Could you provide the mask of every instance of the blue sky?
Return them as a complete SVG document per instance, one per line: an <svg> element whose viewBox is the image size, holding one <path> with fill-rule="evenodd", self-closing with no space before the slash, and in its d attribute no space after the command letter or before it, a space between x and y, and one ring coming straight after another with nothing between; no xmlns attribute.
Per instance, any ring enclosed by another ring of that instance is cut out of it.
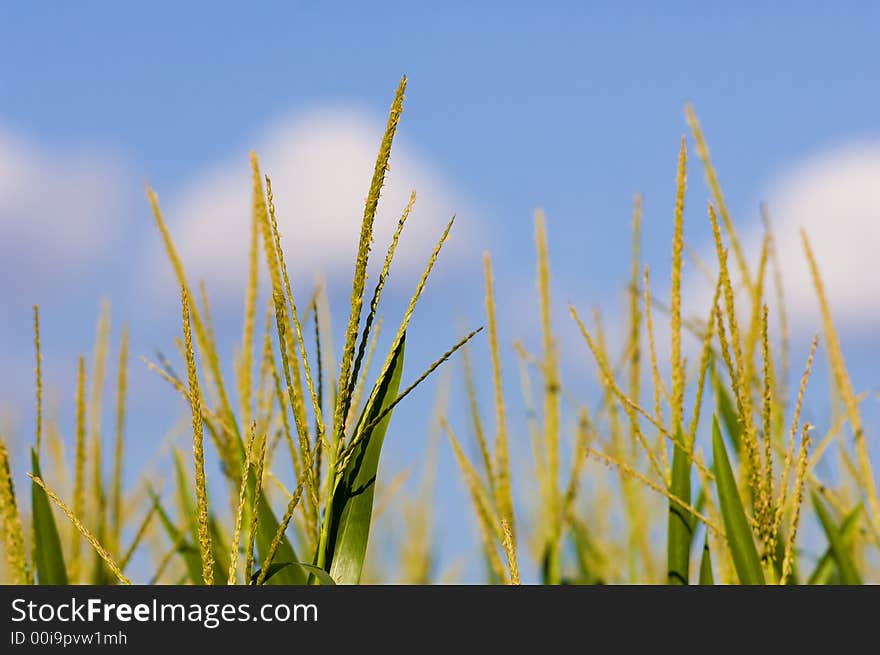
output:
<svg viewBox="0 0 880 655"><path fill-rule="evenodd" d="M821 3L479 3L287 3L127 4L32 2L5 6L0 21L0 174L0 275L11 281L0 296L0 330L6 371L0 389L7 424L23 442L32 422L30 305L42 306L47 377L68 437L75 355L90 349L100 298L112 298L114 336L123 322L132 325L134 355L169 349L179 329L174 295L142 190L146 180L158 190L175 232L190 235L193 257L204 264L221 335L230 350L241 325L236 276L211 281L241 263L246 236L226 238L247 184L247 151L255 147L279 172L278 201L307 216L326 198L363 198L370 170L361 164L364 143L377 146L387 108L401 73L410 79L385 211L392 221L413 182L421 193L409 239L413 250L390 289L389 321L398 313L423 254L445 217L457 212L456 234L415 318L407 372L412 378L468 326L482 323L481 251L493 251L505 344L520 336L535 351L539 346L534 289L533 210L541 206L547 214L558 324L563 342L573 334L565 305L602 306L613 340L629 263L629 220L634 193L645 194L644 254L656 276L658 293L666 293L677 143L686 130L683 106L692 101L703 124L731 211L745 236L756 232L758 201L767 200L779 221L783 261L798 261L797 225L810 230L842 322L845 350L858 389L876 389L877 351L870 338L880 323L872 293L880 268L870 255L880 244L874 195L880 169L880 47L876 39L880 10L873 2L847 2L846 9ZM133 360L131 432L133 456L148 456L181 413L170 392ZM473 529L449 507L465 507L458 476L444 446L440 477L442 545L450 557L472 549ZM291 223L303 232L303 288L323 262L335 299L346 302L344 255L328 250L334 229ZM424 446L421 427L433 394L429 385L395 416L402 431L389 441L389 461L399 467L416 462ZM695 250L707 253L706 186L692 147L686 233ZM799 363L817 323L803 274L790 279ZM593 362L579 354L566 363L572 384L590 394ZM326 150L338 156L296 184L310 163L296 153L320 151L334 133L345 135ZM220 258L199 257L199 242L209 232L225 250ZM511 396L518 393L513 359L507 356L504 367ZM818 417L827 403L820 380L816 388ZM877 401L871 399L864 410L875 418ZM475 357L486 357L484 344L476 344ZM338 169L340 180L321 177Z"/></svg>

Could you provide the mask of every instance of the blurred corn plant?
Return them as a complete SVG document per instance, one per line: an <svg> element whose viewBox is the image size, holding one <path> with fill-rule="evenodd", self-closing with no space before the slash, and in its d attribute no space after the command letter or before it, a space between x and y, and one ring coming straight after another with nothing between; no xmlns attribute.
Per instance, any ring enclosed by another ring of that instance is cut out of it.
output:
<svg viewBox="0 0 880 655"><path fill-rule="evenodd" d="M99 418L110 316L101 319L90 393L87 400L85 361L79 360L73 491L62 500L59 490L44 479L40 466L42 404L38 315L35 310L37 361L37 439L32 454L32 536L28 540L15 495L6 447L2 448L3 527L10 575L21 583L130 582L124 571L133 551L156 522L164 533L168 552L161 556L151 582L161 581L175 558L183 572L173 581L200 584L354 584L360 582L372 520L375 486L383 442L394 407L477 333L476 329L443 354L407 387L401 388L407 327L455 218L441 232L372 385L367 382L381 324L378 309L397 245L415 201L414 191L397 224L372 295L366 296L367 269L377 208L403 106L406 79L402 79L395 95L368 192L359 239L339 377L332 381L326 301L319 288L305 305L298 305L283 253L270 179L262 177L256 155L252 153L253 207L242 342L235 363L234 387L225 380L204 284L196 297L161 211L156 192L146 189L154 217L180 288L183 337L175 343L185 371L180 375L164 354L145 362L181 395L191 408L192 460L175 448L173 458L177 511L166 508L161 490L146 480L147 510L131 544L121 547L122 461L127 341L124 335L120 351L117 427L112 484L104 485ZM209 444L213 447L229 493L228 500L210 499L205 459ZM271 287L264 334L257 335L259 250L264 257ZM290 491L272 471L278 451L286 451L295 474L295 487ZM63 541L51 507L54 503L75 530ZM271 502L270 486L282 493L285 507L280 515ZM222 520L228 508L231 526ZM95 555L89 559L83 540Z"/></svg>
<svg viewBox="0 0 880 655"><path fill-rule="evenodd" d="M2 520L8 580L19 583L64 584L85 582L97 585L127 579L123 572L149 524L153 513L148 511L131 542L123 545L124 518L137 501L136 494L124 494L123 466L128 358L128 331L123 329L119 341L116 377L116 400L113 430L112 471L110 479L106 479L102 448L106 440L101 418L110 343L110 306L105 301L98 323L92 365L91 384L87 385L85 357L79 356L76 373L74 449L69 462L60 429L54 421L44 421L39 309L34 307L34 335L36 359L36 439L30 451L31 477L30 516L24 516L15 490L7 445L0 440L0 467L2 471ZM58 527L51 505L56 505L71 520ZM42 468L49 470L57 482L51 489L43 480ZM66 505L57 494L63 493L72 500Z"/></svg>
<svg viewBox="0 0 880 655"><path fill-rule="evenodd" d="M517 486L531 515L528 542L543 584L647 583L846 584L877 578L880 506L859 408L863 395L856 395L845 367L816 261L805 233L801 236L823 320L824 341L834 389L841 402L827 432L816 443L801 415L819 336L813 339L795 397L788 392L791 345L781 274L768 212L763 208L765 232L756 270L750 268L730 215L697 118L689 105L685 112L705 174L711 199L706 212L715 243L716 274L683 241L688 152L685 136L679 149L673 224L671 289L668 301L651 295L649 267L640 258L641 198L635 197L631 275L628 287L628 324L620 355L610 353L598 310L589 328L574 305L568 309L596 366L601 393L595 405L571 392L561 381L557 340L551 320L550 272L545 219L539 210L535 219L540 355L534 355L518 340L511 344L519 360L523 416L512 433L530 435L533 468ZM494 440L481 414L470 357L464 357L464 377L475 461L448 422L445 426L476 515L489 582L515 582L517 538L513 487L509 462L511 417L507 416L507 383L502 383L491 257L484 254L486 307L494 401ZM682 316L682 268L686 251L716 290L702 318ZM811 560L797 545L807 495L829 546ZM824 480L815 469L834 444L842 465ZM657 314L669 319L670 349L662 351L654 336ZM700 356L689 366L684 355L686 338L693 339ZM779 325L779 344L770 344L771 304ZM650 376L650 393L642 393L643 376ZM586 462L602 464L611 477ZM564 458L560 451L563 443L571 444ZM660 374L668 360L669 378ZM536 403L533 388L543 392Z"/></svg>

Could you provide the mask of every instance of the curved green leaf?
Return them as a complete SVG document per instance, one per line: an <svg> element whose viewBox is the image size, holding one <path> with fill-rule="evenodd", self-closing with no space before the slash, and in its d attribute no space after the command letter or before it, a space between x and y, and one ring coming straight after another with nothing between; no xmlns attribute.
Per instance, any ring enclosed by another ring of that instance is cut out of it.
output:
<svg viewBox="0 0 880 655"><path fill-rule="evenodd" d="M198 584L202 580L201 557L197 548L191 543L185 540L184 536L175 526L163 506L157 494L152 488L148 486L148 492L157 509L160 520L172 544L179 544L177 551L183 559L190 579L193 584Z"/></svg>
<svg viewBox="0 0 880 655"><path fill-rule="evenodd" d="M845 585L861 585L862 581L852 560L845 542L842 536L842 530L838 531L828 511L818 496L813 492L811 497L816 512L830 545L830 549L839 570L841 583Z"/></svg>
<svg viewBox="0 0 880 655"><path fill-rule="evenodd" d="M32 505L35 546L35 564L38 583L42 585L68 585L68 578L59 535L48 497L44 489L35 482L32 482ZM38 456L33 448L31 454L33 474L42 479Z"/></svg>
<svg viewBox="0 0 880 655"><path fill-rule="evenodd" d="M335 587L336 583L330 575L324 570L317 566L301 562L273 562L267 569L267 574L262 584L265 584L279 573L292 567L300 570L304 577L311 573L322 585ZM262 571L258 569L251 577L251 584L256 583Z"/></svg>
<svg viewBox="0 0 880 655"><path fill-rule="evenodd" d="M736 480L730 464L717 419L713 415L713 433L712 438L716 488L729 546L737 574L742 584L766 584L760 560L751 529L736 484Z"/></svg>
<svg viewBox="0 0 880 655"><path fill-rule="evenodd" d="M360 579L369 536L376 479L382 445L393 412L389 412L357 445L333 493L331 522L327 545L327 564L331 577L340 584L357 584ZM396 398L401 380L405 342L405 334L392 357L391 363L385 375L378 381L360 418L355 434L368 425Z"/></svg>
<svg viewBox="0 0 880 655"><path fill-rule="evenodd" d="M257 509L258 515L258 525L256 539L256 545L259 561L264 561L269 553L272 542L280 524L279 523L265 496L261 494ZM301 567L286 567L275 575L269 584L288 585L306 585L308 580L308 575L304 573ZM287 561L296 561L296 552L285 534L275 552L275 557Z"/></svg>
<svg viewBox="0 0 880 655"><path fill-rule="evenodd" d="M835 560L832 548L829 546L818 562L814 571L808 579L807 585L824 585L828 584L834 571L835 565ZM845 517L839 532L840 538L843 542L847 548L858 525L859 516L863 506L860 504Z"/></svg>
<svg viewBox="0 0 880 655"><path fill-rule="evenodd" d="M714 578L712 570L711 557L707 536L704 542L703 550L701 560L699 576L699 585L714 585Z"/></svg>
<svg viewBox="0 0 880 655"><path fill-rule="evenodd" d="M668 566L668 583L672 585L687 585L689 572L689 554L693 536L694 522L691 514L679 504L670 499L669 503L667 544ZM691 497L691 463L687 453L675 443L673 456L671 490L671 494L690 505ZM680 426L677 430L677 441L684 444L684 438Z"/></svg>
<svg viewBox="0 0 880 655"><path fill-rule="evenodd" d="M741 440L742 428L739 422L737 412L733 401L728 392L722 385L717 375L713 379L717 401L718 411L730 442L734 449L735 454L739 455L741 451Z"/></svg>

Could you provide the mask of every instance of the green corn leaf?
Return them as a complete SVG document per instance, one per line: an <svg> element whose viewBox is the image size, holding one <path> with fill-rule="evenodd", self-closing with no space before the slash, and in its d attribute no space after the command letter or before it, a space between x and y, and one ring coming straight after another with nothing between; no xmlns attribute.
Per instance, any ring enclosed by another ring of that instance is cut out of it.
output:
<svg viewBox="0 0 880 655"><path fill-rule="evenodd" d="M840 583L847 585L861 585L862 581L852 560L841 533L834 524L833 520L821 499L813 492L811 496L814 507L820 522L828 540L833 556L840 574Z"/></svg>
<svg viewBox="0 0 880 655"><path fill-rule="evenodd" d="M729 546L737 574L742 584L765 584L761 563L751 530L736 484L736 480L730 464L717 419L713 415L713 452L716 488Z"/></svg>
<svg viewBox="0 0 880 655"><path fill-rule="evenodd" d="M355 584L359 582L365 556L371 521L375 484L381 450L392 412L387 414L359 443L348 462L333 493L332 505L333 511L327 545L327 564L331 577L340 584ZM376 387L361 416L355 434L373 421L397 396L403 368L405 334L393 355L392 363L384 377L376 382Z"/></svg>
<svg viewBox="0 0 880 655"><path fill-rule="evenodd" d="M267 569L267 574L262 584L266 584L279 573L290 568L299 569L304 577L310 574L315 576L321 585L332 586L336 584L332 577L325 571L319 567L310 564L299 562L273 562ZM258 569L251 577L251 584L256 583L262 571Z"/></svg>
<svg viewBox="0 0 880 655"><path fill-rule="evenodd" d="M258 526L256 538L256 545L258 557L258 561L264 561L268 555L272 541L280 525L265 496L261 494L260 501L258 505ZM301 567L286 567L273 576L272 581L266 584L291 585L307 585L308 576ZM296 554L286 534L277 548L275 558L284 561L296 561Z"/></svg>
<svg viewBox="0 0 880 655"><path fill-rule="evenodd" d="M668 565L668 583L674 585L688 585L689 555L693 536L694 522L690 514L677 503L669 500L667 545ZM690 504L691 496L691 465L689 456L675 443L672 468L671 493L684 502ZM677 430L677 441L683 443L684 439L680 426Z"/></svg>
<svg viewBox="0 0 880 655"><path fill-rule="evenodd" d="M269 552L272 542L280 524L270 506L265 494L261 494L257 505L258 521L256 538L257 562L264 561ZM264 580L264 584L279 585L306 585L309 577L304 574L300 567L285 567L272 576L271 582ZM294 562L298 561L296 554L287 536L284 535L276 551L275 559L283 561ZM248 491L249 507L252 506L254 496L256 492L256 480L252 474L248 480ZM240 462L244 462L246 458L245 444L239 435L237 439L237 446ZM223 580L227 579L228 570L221 578L214 578Z"/></svg>
<svg viewBox="0 0 880 655"><path fill-rule="evenodd" d="M703 512L706 502L706 489L703 487L701 487L697 496L697 498L694 504L694 508L699 512Z"/></svg>
<svg viewBox="0 0 880 655"><path fill-rule="evenodd" d="M833 550L830 546L819 560L814 571L808 579L807 585L824 585L828 584L835 569L835 562ZM863 506L860 504L846 516L839 531L840 538L847 548L858 525L859 516Z"/></svg>
<svg viewBox="0 0 880 655"><path fill-rule="evenodd" d="M223 584L228 577L230 546L225 542L226 537L223 526L217 520L213 513L209 513L209 528L211 535L213 548L215 584ZM218 577L218 573L223 573L226 577Z"/></svg>
<svg viewBox="0 0 880 655"><path fill-rule="evenodd" d="M175 449L174 452L174 463L177 482L178 500L181 511L191 530L194 543L198 544L198 537L196 515L196 509L194 501L195 493L189 483L184 467L180 451Z"/></svg>
<svg viewBox="0 0 880 655"><path fill-rule="evenodd" d="M197 510L194 502L195 496L195 491L187 477L180 452L175 450L174 457L178 486L178 491L181 509L192 528L193 543L198 544L198 533ZM227 579L229 562L228 556L229 548L224 542L224 537L213 513L209 513L208 521L212 542L212 548L214 564L213 568L215 584L222 584ZM201 584L202 577L201 568L201 553L198 557L199 565L199 576L193 580L195 584Z"/></svg>
<svg viewBox="0 0 880 655"><path fill-rule="evenodd" d="M572 520L571 527L572 543L576 558L578 569L577 584L603 584L602 580L593 570L592 563L601 558L592 541L585 524L577 520Z"/></svg>
<svg viewBox="0 0 880 655"><path fill-rule="evenodd" d="M68 585L68 578L59 535L47 494L36 482L32 482L32 505L35 547L35 563L38 583L42 585ZM33 474L42 479L38 456L35 450L31 448L31 454Z"/></svg>
<svg viewBox="0 0 880 655"><path fill-rule="evenodd" d="M718 410L727 435L736 455L739 455L741 451L741 437L742 429L738 417L735 405L728 392L722 385L717 376L714 379L714 384L717 401Z"/></svg>
<svg viewBox="0 0 880 655"><path fill-rule="evenodd" d="M156 493L149 487L148 492L156 506L160 520L172 544L179 544L177 551L182 557L192 584L199 584L202 579L201 558L199 551L192 543L187 541L184 536L174 525Z"/></svg>
<svg viewBox="0 0 880 655"><path fill-rule="evenodd" d="M699 585L714 585L714 580L711 561L711 555L707 537L704 543L699 574Z"/></svg>

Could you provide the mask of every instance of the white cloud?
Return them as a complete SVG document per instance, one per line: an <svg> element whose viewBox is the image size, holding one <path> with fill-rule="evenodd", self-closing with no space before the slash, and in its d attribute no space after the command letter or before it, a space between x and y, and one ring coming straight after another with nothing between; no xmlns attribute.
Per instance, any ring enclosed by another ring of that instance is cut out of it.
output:
<svg viewBox="0 0 880 655"><path fill-rule="evenodd" d="M306 275L310 283L315 273L347 276L351 273L364 205L384 125L350 111L326 110L286 119L267 132L257 148L263 173L270 175L286 258L293 272ZM201 174L165 207L165 216L190 276L205 279L212 294L239 300L243 292L249 243L252 183L247 150ZM397 141L392 151L391 166L379 204L376 222L373 262L380 259L412 189L417 191L417 202L407 224L396 259L395 271L420 269L452 213L459 213L448 248L454 250L467 242L474 220L456 194L433 167ZM168 266L158 244L150 259L151 268L159 267L166 277Z"/></svg>
<svg viewBox="0 0 880 655"><path fill-rule="evenodd" d="M772 180L765 195L776 240L785 293L786 306L793 329L813 332L820 329L819 306L799 231L806 230L822 279L836 326L860 331L880 326L880 310L876 301L877 281L880 277L880 203L877 198L880 187L880 141L850 144L823 151L790 167ZM746 258L752 271L756 271L764 234L757 213L740 233ZM692 315L705 316L711 299L711 288L695 271L684 292ZM714 246L706 246L702 252L703 259L717 268ZM736 274L737 268L732 250L728 256L732 274ZM772 308L775 290L768 289L768 299Z"/></svg>
<svg viewBox="0 0 880 655"><path fill-rule="evenodd" d="M805 229L817 260L835 321L857 327L874 327L880 324L880 308L876 301L880 271L880 204L877 197L880 186L880 141L850 145L827 151L805 161L782 176L769 194L769 205L776 232L788 306L796 323L815 325L818 305L799 234L800 228ZM757 235L751 239L753 249L759 242Z"/></svg>
<svg viewBox="0 0 880 655"><path fill-rule="evenodd" d="M782 272L786 307L791 329L797 333L797 343L808 344L810 335L823 332L817 297L801 240L801 227L807 232L823 281L836 328L852 336L860 335L880 327L880 306L876 300L880 275L880 141L866 141L824 150L791 166L769 180L765 195L754 195L765 200L770 213ZM708 314L714 290L714 284L686 256L682 296L684 318L704 322ZM756 272L764 236L764 230L757 207L752 215L733 217L750 271ZM660 367L668 380L671 332L666 314L655 309L653 323ZM651 260L652 292L665 303L669 303L668 254L660 253ZM621 352L627 329L626 312L607 314L610 326L606 331L612 352ZM685 223L686 237L689 223L708 220L702 203L689 197ZM700 258L711 270L713 276L717 274L717 259L714 243L705 241L697 249ZM692 366L700 354L701 340L688 335L683 341L684 354ZM778 332L775 307L776 293L768 270L766 297L771 313L771 332ZM736 298L738 315L747 321L752 312L742 289ZM733 250L729 248L728 262L735 284L740 280ZM589 306L577 306L589 329ZM566 343L578 342L580 335L574 334L566 336Z"/></svg>
<svg viewBox="0 0 880 655"><path fill-rule="evenodd" d="M0 262L0 274L13 275L22 282L18 287L42 280L51 280L52 276L79 270L93 262L96 256L105 252L116 230L122 205L120 188L123 175L118 162L108 155L84 150L73 151L47 150L0 129Z"/></svg>

